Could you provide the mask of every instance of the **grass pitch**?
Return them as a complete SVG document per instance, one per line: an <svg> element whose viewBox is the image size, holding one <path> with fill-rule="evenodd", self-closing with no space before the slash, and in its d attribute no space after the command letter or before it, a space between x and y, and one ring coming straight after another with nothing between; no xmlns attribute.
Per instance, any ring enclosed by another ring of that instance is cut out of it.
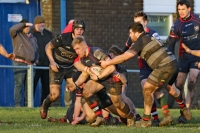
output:
<svg viewBox="0 0 200 133"><path fill-rule="evenodd" d="M41 119L39 113L40 108L10 108L0 107L0 132L5 133L200 133L200 110L192 110L193 116L193 120L192 120L186 124L178 124L176 121L179 116L179 110L177 109L171 109L171 113L173 116L175 121L173 125L165 127L153 127L145 128L131 127L127 127L123 125L112 126L108 126L92 127L88 124L84 125L79 125L73 126L67 123L57 123L47 122L47 119ZM61 118L65 115L66 109L67 108L61 107L51 107L48 116L54 117L57 118ZM158 109L160 120L163 117L160 109ZM143 113L143 109L138 109L139 113L141 114Z"/></svg>

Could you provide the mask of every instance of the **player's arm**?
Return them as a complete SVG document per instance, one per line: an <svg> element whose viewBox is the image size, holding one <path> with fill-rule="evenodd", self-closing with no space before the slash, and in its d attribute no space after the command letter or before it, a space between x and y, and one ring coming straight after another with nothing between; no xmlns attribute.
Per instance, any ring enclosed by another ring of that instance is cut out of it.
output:
<svg viewBox="0 0 200 133"><path fill-rule="evenodd" d="M108 76L113 73L116 69L114 65L110 65L108 66L104 69L103 70L100 74L99 76L98 74L98 78L101 79L102 79ZM110 60L108 57L107 60Z"/></svg>
<svg viewBox="0 0 200 133"><path fill-rule="evenodd" d="M15 57L14 54L10 53L12 54L8 54L6 50L2 45L1 43L0 46L0 54L7 58L12 59L16 58Z"/></svg>
<svg viewBox="0 0 200 133"><path fill-rule="evenodd" d="M106 66L119 64L124 62L129 59L133 57L138 53L134 52L128 52L128 51L124 53L120 55L119 55L112 59L104 61L100 61L102 67L105 68Z"/></svg>
<svg viewBox="0 0 200 133"><path fill-rule="evenodd" d="M81 97L76 97L76 99L74 108L74 112L73 115L74 113L73 122L70 124L77 124L79 122L78 119L79 116L81 111Z"/></svg>
<svg viewBox="0 0 200 133"><path fill-rule="evenodd" d="M130 47L132 43L132 41L130 37L128 37L128 38L123 49L123 52L126 52Z"/></svg>
<svg viewBox="0 0 200 133"><path fill-rule="evenodd" d="M173 26L177 24L174 24L171 28L170 33L166 41L166 45L170 51L174 54L175 50L175 46L176 42L177 41L179 37L177 32L175 31L177 31L176 26Z"/></svg>
<svg viewBox="0 0 200 133"><path fill-rule="evenodd" d="M200 50L192 50L187 47L183 42L182 45L183 49L184 48L186 52L193 55L198 56L200 57Z"/></svg>
<svg viewBox="0 0 200 133"><path fill-rule="evenodd" d="M75 85L78 86L82 85L88 78L89 76L90 75L86 72L82 71L81 75L79 77L75 82Z"/></svg>

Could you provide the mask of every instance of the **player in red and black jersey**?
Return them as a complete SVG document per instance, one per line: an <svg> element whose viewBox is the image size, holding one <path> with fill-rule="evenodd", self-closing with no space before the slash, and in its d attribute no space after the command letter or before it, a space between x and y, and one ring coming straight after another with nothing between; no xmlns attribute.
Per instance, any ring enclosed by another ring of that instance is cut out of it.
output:
<svg viewBox="0 0 200 133"><path fill-rule="evenodd" d="M183 49L181 44L183 43L189 48L192 50L200 50L200 20L199 15L190 13L191 9L191 5L189 1L190 0L181 0L177 3L177 7L180 18L176 20L176 21L171 28L170 34L168 38L168 42L169 48L170 51L174 52L175 46L176 41L179 40L180 41L179 54L179 60L178 58L179 66L179 71L176 83L177 88L179 88L183 93L183 97L184 95L184 86L188 73L190 73L189 76L188 81L188 85L187 87L188 91L187 95L185 99L187 108L190 108L194 97L194 90L199 72L197 62L200 62L200 57L198 57L188 53Z"/></svg>
<svg viewBox="0 0 200 133"><path fill-rule="evenodd" d="M115 67L116 66L112 65L107 67L99 74L101 75L96 75L92 74L88 75L88 73L82 72L81 77L74 83L78 85L79 85L85 81L88 76L90 76L92 80L89 80L84 87L83 92L83 94L85 98L89 103L88 104L93 108L98 108L94 105L98 105L95 103L90 102L93 100L88 100L93 94L102 89L105 87L107 91L110 95L113 104L120 113L122 117L127 118L127 125L129 126L133 126L134 122L133 115L128 106L128 105L123 102L120 95L122 91L121 86L122 88L122 83L120 79L117 76L113 75L115 71ZM101 60L106 60L110 58L99 48L97 47L89 47L86 43L84 37L80 36L73 40L72 45L74 49L78 55L78 57L75 61L74 65L77 66L77 63L80 64L80 62L84 65L88 67L90 67L94 65L100 65L99 62ZM95 83L94 79L95 80L97 81ZM71 89L72 90L75 88Z"/></svg>

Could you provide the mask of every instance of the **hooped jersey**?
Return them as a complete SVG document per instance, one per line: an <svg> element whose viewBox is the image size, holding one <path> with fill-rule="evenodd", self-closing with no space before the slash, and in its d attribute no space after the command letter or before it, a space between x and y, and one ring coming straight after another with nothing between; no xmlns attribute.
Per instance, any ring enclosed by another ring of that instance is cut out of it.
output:
<svg viewBox="0 0 200 133"><path fill-rule="evenodd" d="M200 50L200 20L199 15L193 14L191 14L188 18L184 20L185 19L180 18L175 22L171 28L170 33L168 40L169 44L169 50L173 52L174 52L175 42L176 44L177 39L180 39L180 43L179 54L180 57L184 57L183 56L187 58L194 58L194 56L185 52L184 48L182 47L181 43L183 43L188 47L193 50Z"/></svg>
<svg viewBox="0 0 200 133"><path fill-rule="evenodd" d="M151 72L151 68L147 65L146 61L141 58L140 57L139 55L138 58L138 63L140 70L141 73L141 70L150 70ZM159 35L156 31L149 28L146 28L146 32L145 30L146 34L147 34L151 37L153 37L159 40L160 40L160 36ZM128 50L131 46L133 43L130 37L128 37L128 39L126 43L126 46L123 50L124 52Z"/></svg>
<svg viewBox="0 0 200 133"><path fill-rule="evenodd" d="M73 40L71 31L70 33L66 33L56 36L52 41L53 47L54 47L52 51L53 57L55 61L59 66L68 67L73 66L73 63L76 58L77 58L77 54L76 53L71 45L71 44Z"/></svg>
<svg viewBox="0 0 200 133"><path fill-rule="evenodd" d="M177 59L175 57L169 50L158 40L154 38L147 35L148 34L142 33L144 34L141 34L137 41L129 48L128 52L135 54L139 54L140 57L146 61L148 65L152 70L160 66L163 66Z"/></svg>

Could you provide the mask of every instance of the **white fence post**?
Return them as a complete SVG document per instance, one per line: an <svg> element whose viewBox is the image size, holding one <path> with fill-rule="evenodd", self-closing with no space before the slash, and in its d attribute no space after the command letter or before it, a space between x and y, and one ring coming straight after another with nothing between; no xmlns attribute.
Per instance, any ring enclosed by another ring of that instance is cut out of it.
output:
<svg viewBox="0 0 200 133"><path fill-rule="evenodd" d="M29 67L27 70L27 89L28 97L27 95L28 103L28 107L33 107L34 102L33 93L33 78L34 76L33 65L28 65Z"/></svg>

